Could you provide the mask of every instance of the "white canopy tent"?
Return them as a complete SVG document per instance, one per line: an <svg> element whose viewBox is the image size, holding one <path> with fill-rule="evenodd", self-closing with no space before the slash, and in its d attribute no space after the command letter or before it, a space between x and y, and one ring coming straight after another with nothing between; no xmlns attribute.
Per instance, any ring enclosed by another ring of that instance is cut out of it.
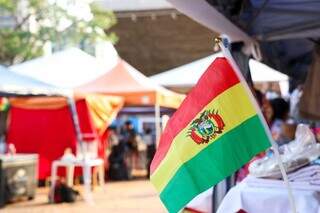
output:
<svg viewBox="0 0 320 213"><path fill-rule="evenodd" d="M109 48L107 53L104 53L105 60L99 60L77 48L70 48L63 51L57 52L51 55L41 57L19 64L10 67L11 71L29 76L38 80L55 86L61 88L65 88L72 89L96 79L103 75L117 65L119 58L116 51L113 47Z"/></svg>
<svg viewBox="0 0 320 213"><path fill-rule="evenodd" d="M62 96L67 95L68 91L64 90L62 90L52 85L44 83L33 78L20 74L13 72L6 68L2 66L0 66L0 96Z"/></svg>
<svg viewBox="0 0 320 213"><path fill-rule="evenodd" d="M221 57L222 53L217 53L181 66L164 72L151 77L152 80L161 85L168 87L193 87L197 82L206 69L213 61L217 57ZM253 82L279 82L281 91L284 96L288 93L288 76L277 71L260 62L250 58L249 64L252 78Z"/></svg>

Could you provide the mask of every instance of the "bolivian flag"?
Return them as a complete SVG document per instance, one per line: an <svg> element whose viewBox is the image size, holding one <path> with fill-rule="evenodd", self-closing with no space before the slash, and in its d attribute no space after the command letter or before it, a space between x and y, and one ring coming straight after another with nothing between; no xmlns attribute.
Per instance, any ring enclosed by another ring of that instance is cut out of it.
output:
<svg viewBox="0 0 320 213"><path fill-rule="evenodd" d="M217 58L209 67L189 94L176 112L169 121L161 137L159 147L151 165L151 180L159 193L162 201L166 207L170 212L177 212L196 196L232 174L246 163L254 156L258 153L270 147L270 143L264 126L256 108L245 86L245 82L241 82L236 73L225 58Z"/></svg>

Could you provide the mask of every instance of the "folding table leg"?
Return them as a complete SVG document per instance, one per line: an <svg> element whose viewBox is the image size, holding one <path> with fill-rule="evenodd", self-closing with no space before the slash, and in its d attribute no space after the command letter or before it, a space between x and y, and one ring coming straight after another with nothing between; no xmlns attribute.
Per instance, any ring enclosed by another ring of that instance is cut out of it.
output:
<svg viewBox="0 0 320 213"><path fill-rule="evenodd" d="M87 163L85 162L83 166L84 185L84 198L87 203L92 204L94 203L93 200L91 189L91 178L92 180L91 173L91 166Z"/></svg>
<svg viewBox="0 0 320 213"><path fill-rule="evenodd" d="M98 166L98 170L99 180L99 184L102 188L104 185L104 167L103 162L102 164Z"/></svg>
<svg viewBox="0 0 320 213"><path fill-rule="evenodd" d="M50 203L54 203L54 197L55 185L57 178L57 166L54 162L52 165L51 174L51 184L49 196L49 201Z"/></svg>
<svg viewBox="0 0 320 213"><path fill-rule="evenodd" d="M74 170L74 166L70 165L69 165L67 166L66 167L66 176L67 182L66 182L69 187L72 187L73 186Z"/></svg>

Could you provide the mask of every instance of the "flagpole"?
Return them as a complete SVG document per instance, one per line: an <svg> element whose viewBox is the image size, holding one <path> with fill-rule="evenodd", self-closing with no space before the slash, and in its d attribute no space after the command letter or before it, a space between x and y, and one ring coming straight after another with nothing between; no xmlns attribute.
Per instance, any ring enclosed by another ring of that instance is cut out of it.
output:
<svg viewBox="0 0 320 213"><path fill-rule="evenodd" d="M229 40L226 38L215 38L215 43L219 45L223 54L227 59L230 63L232 67L235 71L238 77L248 92L249 96L257 111L261 121L264 127L270 142L274 150L274 153L277 159L280 170L284 181L288 191L288 196L291 209L293 213L297 213L294 198L290 184L283 164L282 161L278 148L278 146L275 141L274 141L268 126L256 101L250 90L250 89L245 80L239 68L233 58L228 48L230 44Z"/></svg>

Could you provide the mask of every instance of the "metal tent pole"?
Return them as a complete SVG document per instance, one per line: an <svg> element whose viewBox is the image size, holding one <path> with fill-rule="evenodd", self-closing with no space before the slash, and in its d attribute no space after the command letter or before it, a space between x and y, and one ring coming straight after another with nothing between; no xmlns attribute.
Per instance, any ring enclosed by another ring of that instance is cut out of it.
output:
<svg viewBox="0 0 320 213"><path fill-rule="evenodd" d="M82 139L82 133L81 133L79 117L77 112L76 103L73 96L70 96L68 99L69 104L71 112L72 112L72 117L76 133L77 141L80 147L80 151L82 155L83 159L82 158L83 164L83 168L84 188L84 200L91 205L94 204L93 198L91 190L91 172L90 167L88 163L88 159L85 154L84 143Z"/></svg>
<svg viewBox="0 0 320 213"><path fill-rule="evenodd" d="M157 99L154 107L155 113L155 127L156 133L155 131L156 135L155 133L156 137L156 147L158 147L160 138L161 131L160 122L160 106L157 101Z"/></svg>
<svg viewBox="0 0 320 213"><path fill-rule="evenodd" d="M84 150L82 138L82 134L81 132L79 118L76 107L76 104L73 96L70 96L66 99L68 99L68 102L70 110L72 115L72 119L76 133L77 143L79 144L81 153L84 158Z"/></svg>

